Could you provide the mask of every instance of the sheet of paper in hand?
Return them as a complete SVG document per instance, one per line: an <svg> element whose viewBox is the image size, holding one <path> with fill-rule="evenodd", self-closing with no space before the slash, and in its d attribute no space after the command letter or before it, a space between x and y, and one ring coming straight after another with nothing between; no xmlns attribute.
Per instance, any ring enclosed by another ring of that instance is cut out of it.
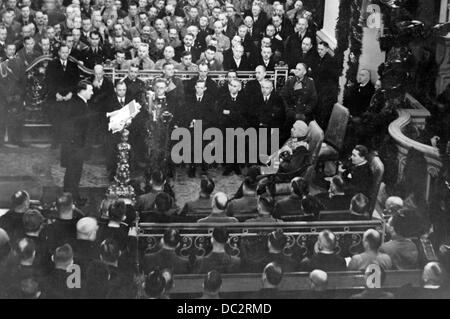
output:
<svg viewBox="0 0 450 319"><path fill-rule="evenodd" d="M106 114L109 119L108 129L114 133L118 132L124 129L125 125L131 121L139 112L142 106L134 100L133 100L120 109Z"/></svg>

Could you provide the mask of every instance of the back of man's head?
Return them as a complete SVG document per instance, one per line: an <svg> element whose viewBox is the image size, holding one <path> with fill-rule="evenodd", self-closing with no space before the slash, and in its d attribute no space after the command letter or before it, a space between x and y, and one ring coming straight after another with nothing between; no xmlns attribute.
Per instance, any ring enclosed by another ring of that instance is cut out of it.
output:
<svg viewBox="0 0 450 319"><path fill-rule="evenodd" d="M352 214L363 215L369 214L369 199L364 194L360 193L358 193L352 197L350 205L350 210Z"/></svg>
<svg viewBox="0 0 450 319"><path fill-rule="evenodd" d="M200 185L201 192L205 195L211 195L214 190L215 186L215 185L214 181L210 178L206 176L202 176L201 180Z"/></svg>
<svg viewBox="0 0 450 319"><path fill-rule="evenodd" d="M165 181L165 177L163 172L160 170L155 170L151 175L151 182L153 186L161 186L163 185Z"/></svg>
<svg viewBox="0 0 450 319"><path fill-rule="evenodd" d="M225 227L217 227L213 229L212 236L213 240L217 243L223 245L225 245L228 239L229 234Z"/></svg>
<svg viewBox="0 0 450 319"><path fill-rule="evenodd" d="M446 275L444 269L440 263L438 262L430 262L425 265L422 276L423 282L424 285L441 286L445 281Z"/></svg>
<svg viewBox="0 0 450 319"><path fill-rule="evenodd" d="M281 281L283 276L283 272L281 267L278 263L274 262L270 262L272 263L267 264L264 269L263 272L263 281L265 285L269 285L270 286L275 287L279 285Z"/></svg>
<svg viewBox="0 0 450 319"><path fill-rule="evenodd" d="M214 208L220 211L222 211L226 209L228 202L228 198L226 194L222 192L217 192L213 197L212 202L212 206L213 210Z"/></svg>
<svg viewBox="0 0 450 319"><path fill-rule="evenodd" d="M283 232L283 230L279 229L278 230L271 232L268 239L269 241L270 247L278 253L282 251L287 243L287 237Z"/></svg>
<svg viewBox="0 0 450 319"><path fill-rule="evenodd" d="M68 244L64 244L63 246L57 247L53 256L53 260L55 265L55 267L59 267L63 266L66 267L72 263L73 261L73 252L72 247Z"/></svg>
<svg viewBox="0 0 450 319"><path fill-rule="evenodd" d="M109 220L117 222L122 222L126 213L126 205L124 201L122 200L117 200L112 203L112 205L108 208L108 212Z"/></svg>
<svg viewBox="0 0 450 319"><path fill-rule="evenodd" d="M257 208L258 206L258 211L259 215L271 215L273 211L274 207L274 203L273 199L267 196L260 196L258 199L257 204L258 202Z"/></svg>
<svg viewBox="0 0 450 319"><path fill-rule="evenodd" d="M304 178L300 177L296 177L291 180L291 184L292 192L300 197L303 197L309 194L309 184Z"/></svg>
<svg viewBox="0 0 450 319"><path fill-rule="evenodd" d="M318 248L320 252L323 252L334 253L336 245L336 237L333 232L332 232L328 230L323 230L325 231L320 232L318 238Z"/></svg>
<svg viewBox="0 0 450 319"><path fill-rule="evenodd" d="M29 195L26 191L22 190L20 190L16 192L11 196L11 209L14 209L19 208L26 205L26 204L29 199Z"/></svg>
<svg viewBox="0 0 450 319"><path fill-rule="evenodd" d="M155 199L155 204L154 202L156 212L163 213L169 211L172 205L172 199L170 195L164 192L160 192L162 193L158 193Z"/></svg>
<svg viewBox="0 0 450 319"><path fill-rule="evenodd" d="M147 296L151 298L160 298L164 292L166 284L166 282L163 276L159 270L154 270L147 275L145 281L144 290Z"/></svg>
<svg viewBox="0 0 450 319"><path fill-rule="evenodd" d="M301 201L301 204L304 214L308 215L312 215L316 217L318 217L320 212L324 209L324 205L315 197L310 195L306 195Z"/></svg>
<svg viewBox="0 0 450 319"><path fill-rule="evenodd" d="M86 240L95 241L96 237L96 233L98 229L97 219L90 217L84 217L78 221L76 226L77 230L77 239L81 239Z"/></svg>
<svg viewBox="0 0 450 319"><path fill-rule="evenodd" d="M253 194L254 195L256 194L257 184L256 182L249 177L247 177L244 179L243 186L243 193L249 195Z"/></svg>
<svg viewBox="0 0 450 319"><path fill-rule="evenodd" d="M163 237L164 244L168 246L168 247L175 248L179 243L181 239L181 238L180 234L178 230L173 228L170 228L166 230Z"/></svg>
<svg viewBox="0 0 450 319"><path fill-rule="evenodd" d="M381 245L382 244L381 237L380 233L376 230L372 229L369 229L364 233L363 238L364 246L366 250L377 251Z"/></svg>
<svg viewBox="0 0 450 319"><path fill-rule="evenodd" d="M113 263L117 262L121 254L118 243L113 239L112 238L108 238L103 241L100 245L100 256L101 260L107 263Z"/></svg>
<svg viewBox="0 0 450 319"><path fill-rule="evenodd" d="M36 246L33 240L28 238L21 238L17 243L16 252L18 257L20 261L26 261L31 259L34 258L36 251Z"/></svg>
<svg viewBox="0 0 450 319"><path fill-rule="evenodd" d="M41 228L45 221L45 219L41 213L37 210L28 210L28 211L24 213L23 218L22 217L24 229L26 233L33 232L38 232Z"/></svg>
<svg viewBox="0 0 450 319"><path fill-rule="evenodd" d="M73 206L73 197L71 193L67 192L65 192L57 199L56 204L58 211L61 214L63 214L67 212L72 212L74 207Z"/></svg>
<svg viewBox="0 0 450 319"><path fill-rule="evenodd" d="M316 269L309 274L309 278L311 289L311 290L316 291L323 291L327 289L328 281L328 277L326 272L322 270Z"/></svg>
<svg viewBox="0 0 450 319"><path fill-rule="evenodd" d="M222 279L221 275L218 271L214 270L212 270L205 275L203 285L204 290L209 293L218 293L222 284Z"/></svg>
<svg viewBox="0 0 450 319"><path fill-rule="evenodd" d="M385 202L385 210L386 210L388 214L392 215L397 212L402 208L403 208L404 204L403 200L400 197L396 196L391 196L387 198Z"/></svg>

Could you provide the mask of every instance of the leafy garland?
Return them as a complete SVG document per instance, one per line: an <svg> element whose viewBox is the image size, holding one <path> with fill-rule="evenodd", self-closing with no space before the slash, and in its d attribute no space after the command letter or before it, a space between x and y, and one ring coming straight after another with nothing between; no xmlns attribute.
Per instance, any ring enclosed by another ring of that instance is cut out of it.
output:
<svg viewBox="0 0 450 319"><path fill-rule="evenodd" d="M351 6L352 0L341 0L339 7L339 14L336 26L336 32L337 46L335 52L335 56L337 64L339 67L339 74L341 74L343 70L344 54L347 49L348 49L349 45L350 22L351 20Z"/></svg>
<svg viewBox="0 0 450 319"><path fill-rule="evenodd" d="M360 22L360 12L362 4L362 0L353 0L351 4L351 8L352 14L351 18L350 43L350 53L348 61L348 68L346 74L347 83L345 87L344 96L347 94L349 89L353 86L356 81L356 77L358 72L359 64L359 59L361 55L362 51L362 44L363 28Z"/></svg>

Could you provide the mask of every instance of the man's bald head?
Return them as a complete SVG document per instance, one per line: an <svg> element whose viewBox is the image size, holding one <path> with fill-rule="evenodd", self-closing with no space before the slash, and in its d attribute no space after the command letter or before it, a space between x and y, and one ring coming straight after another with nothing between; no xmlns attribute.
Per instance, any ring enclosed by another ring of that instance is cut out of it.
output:
<svg viewBox="0 0 450 319"><path fill-rule="evenodd" d="M226 194L222 192L219 192L215 194L212 200L212 205L213 209L215 208L221 211L225 210L225 209L227 206L228 198Z"/></svg>
<svg viewBox="0 0 450 319"><path fill-rule="evenodd" d="M322 270L317 269L312 271L309 275L311 290L316 291L322 291L326 290L328 282L328 278L327 273Z"/></svg>
<svg viewBox="0 0 450 319"><path fill-rule="evenodd" d="M363 243L364 247L366 250L377 251L381 245L382 241L381 240L381 234L377 231L373 229L369 229L364 233L363 238Z"/></svg>
<svg viewBox="0 0 450 319"><path fill-rule="evenodd" d="M334 253L334 252L336 245L336 237L333 232L332 232L328 230L324 230L319 234L317 243L317 247L319 251L319 252L323 252Z"/></svg>
<svg viewBox="0 0 450 319"><path fill-rule="evenodd" d="M96 219L91 217L85 217L81 219L80 219L77 224L76 226L77 230L77 238L80 239L89 240L94 241L96 238L96 233L98 229L98 224Z"/></svg>

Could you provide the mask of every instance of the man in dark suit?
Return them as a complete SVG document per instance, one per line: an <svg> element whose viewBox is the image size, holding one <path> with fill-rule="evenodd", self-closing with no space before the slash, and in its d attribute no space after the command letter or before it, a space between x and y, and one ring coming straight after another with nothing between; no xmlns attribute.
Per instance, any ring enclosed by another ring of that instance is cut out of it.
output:
<svg viewBox="0 0 450 319"><path fill-rule="evenodd" d="M254 101L254 104L245 110L247 120L251 127L283 128L285 117L285 111L282 99L273 89L273 83L269 80L265 79L261 81L261 95L260 99Z"/></svg>
<svg viewBox="0 0 450 319"><path fill-rule="evenodd" d="M145 90L146 86L144 82L139 77L139 69L138 65L131 64L128 71L128 75L126 77L123 81L126 85L127 90L126 91L126 99L130 101L135 100L140 103L145 102Z"/></svg>
<svg viewBox="0 0 450 319"><path fill-rule="evenodd" d="M72 193L76 201L80 201L79 189L79 183L81 178L85 154L86 138L88 127L87 112L88 114L88 102L93 94L93 86L89 82L81 81L78 85L76 90L77 94L67 103L66 117L63 123L62 134L61 161L61 166L66 168L64 179L64 191Z"/></svg>
<svg viewBox="0 0 450 319"><path fill-rule="evenodd" d="M313 47L316 47L316 36L308 27L308 22L305 18L300 18L297 22L296 28L298 31L288 37L286 41L285 56L284 61L289 61L296 54L302 51L302 42L305 37L309 37L312 41Z"/></svg>
<svg viewBox="0 0 450 319"><path fill-rule="evenodd" d="M222 227L215 227L212 233L211 242L213 248L211 252L207 255L196 260L194 267L194 272L199 274L206 273L212 270L216 270L222 273L230 273L237 272L240 264L240 257L231 256L225 252L225 246L228 240L229 235L227 230Z"/></svg>
<svg viewBox="0 0 450 319"><path fill-rule="evenodd" d="M302 215L302 200L309 192L309 186L307 181L301 177L296 177L291 180L291 194L287 197L280 200L276 202L274 210L274 218L281 218L282 216L293 215Z"/></svg>
<svg viewBox="0 0 450 319"><path fill-rule="evenodd" d="M187 96L186 101L188 106L188 110L184 115L180 115L183 126L188 127L193 130L195 121L202 121L202 128L204 130L210 127L215 127L216 125L217 114L215 104L215 98L208 91L205 81L199 80L195 86L195 95ZM190 165L188 173L189 177L195 177L196 165L193 161L195 149L192 146L191 151L191 157L192 161ZM206 171L206 164L202 162L201 165L203 171Z"/></svg>
<svg viewBox="0 0 450 319"><path fill-rule="evenodd" d="M287 121L286 125L289 127L297 120L302 120L308 122L312 120L317 103L317 99L318 99L314 80L306 75L307 74L306 65L302 63L298 63L296 67L293 71L295 75L287 80L280 94L282 96L285 107L287 111Z"/></svg>
<svg viewBox="0 0 450 319"><path fill-rule="evenodd" d="M244 272L262 272L269 263L275 262L280 266L283 272L291 272L295 271L295 266L294 261L283 253L283 251L287 243L287 236L284 234L282 228L272 232L268 236L267 243L263 242L258 246L251 247L252 249L242 261L243 265L242 267Z"/></svg>
<svg viewBox="0 0 450 319"><path fill-rule="evenodd" d="M227 70L245 71L249 71L251 70L251 66L250 62L244 54L244 49L242 45L238 44L232 48L233 53L231 56L229 55L224 56L224 63L223 61L224 70L229 71Z"/></svg>
<svg viewBox="0 0 450 319"><path fill-rule="evenodd" d="M253 67L255 67L260 66L260 65L265 67L266 71L274 71L275 67L275 61L273 55L272 48L270 47L261 47L261 52L254 57L251 62L253 63Z"/></svg>
<svg viewBox="0 0 450 319"><path fill-rule="evenodd" d="M226 14L224 13L220 13L219 16L219 21L223 22L222 23L223 28L222 33L226 36L231 40L233 38L237 31L234 25L229 20Z"/></svg>
<svg viewBox="0 0 450 319"><path fill-rule="evenodd" d="M295 68L298 63L302 63L306 64L308 72L313 72L311 71L316 70L319 58L317 51L313 49L312 41L310 37L305 37L302 42L301 51L297 54L290 54L288 61L289 70Z"/></svg>
<svg viewBox="0 0 450 319"><path fill-rule="evenodd" d="M282 40L280 41L286 41L288 37L292 35L294 33L294 29L290 20L285 17L282 17L278 15L273 15L272 18L272 25L274 26L275 30L275 37L280 36L278 37Z"/></svg>
<svg viewBox="0 0 450 319"><path fill-rule="evenodd" d="M373 177L372 172L369 165L368 158L369 153L367 147L360 145L356 145L352 151L351 160L352 165L348 169L344 170L341 164L339 167L339 171L341 174L344 181L344 188L347 194L352 195L359 193L363 194L370 198L371 198L372 194L370 192L373 182Z"/></svg>
<svg viewBox="0 0 450 319"><path fill-rule="evenodd" d="M209 71L209 67L206 63L202 63L200 64L199 65L198 72L198 76L194 77L186 82L185 90L186 96L193 95L195 95L195 86L198 81L204 81L206 84L207 90L211 96L216 96L218 89L216 82L213 81L208 75Z"/></svg>
<svg viewBox="0 0 450 319"><path fill-rule="evenodd" d="M89 109L90 117L90 127L89 131L90 137L90 142L97 144L103 144L103 140L107 131L108 123L106 115L107 111L110 107L114 93L114 85L108 78L104 76L104 70L102 65L96 65L94 68L94 76L91 80L93 87L93 94Z"/></svg>
<svg viewBox="0 0 450 319"><path fill-rule="evenodd" d="M164 234L163 238L161 240L161 246L160 250L154 253L150 253L146 254L143 258L143 266L144 273L148 273L154 270L158 267L161 269L168 268L172 270L174 274L183 274L188 273L189 267L189 261L177 255L175 251L181 240L181 237L178 230L172 229L167 229Z"/></svg>
<svg viewBox="0 0 450 319"><path fill-rule="evenodd" d="M328 192L315 195L315 196L324 206L326 210L346 210L350 207L350 203L352 196L345 194L344 186L344 182L342 178L338 174L330 180L330 184Z"/></svg>
<svg viewBox="0 0 450 319"><path fill-rule="evenodd" d="M246 100L241 92L242 86L241 82L237 79L231 79L228 84L228 92L223 95L218 101L217 105L218 107L218 124L224 136L226 137L226 128L234 128L245 127L245 123L242 119L242 116ZM224 152L224 156L223 160L225 164L225 170L222 175L228 175L233 171L239 175L241 173L238 161L237 146L237 142L235 139L234 146L234 154L233 158L227 159L227 152L225 147ZM233 163L228 163L231 159Z"/></svg>
<svg viewBox="0 0 450 319"><path fill-rule="evenodd" d="M256 183L248 177L244 180L243 187L243 197L236 199L231 200L228 204L227 210L227 214L234 217L239 218L239 215L245 214L249 214L253 213L256 218L257 211Z"/></svg>
<svg viewBox="0 0 450 319"><path fill-rule="evenodd" d="M266 12L262 10L261 6L256 4L254 4L251 8L251 10L246 11L244 15L246 16L249 15L252 17L253 23L253 29L252 33L254 33L259 39L259 37L264 31L268 22L268 20ZM245 23L245 18L244 21Z"/></svg>
<svg viewBox="0 0 450 319"><path fill-rule="evenodd" d="M97 239L97 232L99 227L96 219L92 217L83 217L78 221L76 226L77 230L77 237L75 241L71 244L73 248L74 256L74 260L75 264L79 265L81 269L81 273L82 281L85 277L87 268L90 262L99 258L99 244L96 239Z"/></svg>
<svg viewBox="0 0 450 319"><path fill-rule="evenodd" d="M255 104L255 101L259 101L261 98L262 100L261 82L265 79L266 75L266 69L263 65L259 65L255 67L255 79L253 80L248 81L246 85L244 90L244 94L243 94L248 104L253 105Z"/></svg>
<svg viewBox="0 0 450 319"><path fill-rule="evenodd" d="M61 45L58 52L59 58L52 61L48 64L46 78L48 82L48 92L47 96L49 104L49 116L52 124L53 142L53 147L57 147L60 142L61 134L61 128L63 117L65 113L66 104L72 97L75 92L76 87L80 79L78 67L74 62L68 60L69 52L69 47L66 45Z"/></svg>
<svg viewBox="0 0 450 319"><path fill-rule="evenodd" d="M121 138L120 133L111 133L106 126L105 129L106 137L105 144L105 148L106 166L108 174L110 180L114 179L117 161L117 144L120 143ZM106 113L115 111L123 107L131 101L126 97L127 87L124 81L117 81L115 87L114 92L113 92L109 103L103 106L106 106L102 110L102 116L106 117Z"/></svg>
<svg viewBox="0 0 450 319"><path fill-rule="evenodd" d="M278 287L282 280L283 276L283 270L279 264L275 262L271 262L265 266L262 275L262 282L263 288L249 296L249 299L282 299L284 298L278 288Z"/></svg>
<svg viewBox="0 0 450 319"><path fill-rule="evenodd" d="M336 103L339 89L339 72L338 65L334 57L329 54L330 47L326 42L322 42L317 45L317 50L319 57L316 65L311 74L316 86L319 99L318 100L318 105L316 114L318 122L321 127L327 127L328 121L334 104Z"/></svg>
<svg viewBox="0 0 450 319"><path fill-rule="evenodd" d="M371 80L370 71L366 69L361 69L358 74L357 79L357 83L353 85L353 86L348 95L344 99L344 105L348 108L353 119L361 117L363 113L365 113L369 107L371 99L375 91L374 85L369 81Z"/></svg>
<svg viewBox="0 0 450 319"><path fill-rule="evenodd" d="M198 199L186 203L180 213L180 217L181 216L185 217L186 214L197 214L202 217L209 214L211 211L211 195L214 190L215 186L214 181L210 178L206 176L202 176L200 184L200 191ZM194 220L188 220L185 218L187 222L188 221L196 222L198 218L193 217Z"/></svg>
<svg viewBox="0 0 450 319"><path fill-rule="evenodd" d="M191 53L192 57L192 61L197 61L200 57L200 53L201 55L200 49L194 47L194 38L193 34L186 34L183 39L183 45L176 48L175 49L175 58L174 58L177 62L181 62L181 57L183 52L186 51Z"/></svg>
<svg viewBox="0 0 450 319"><path fill-rule="evenodd" d="M105 47L101 46L100 43L101 37L99 31L92 31L90 34L90 46L83 54L82 60L85 66L92 69L95 65L99 64L103 64L106 60L108 55L109 55Z"/></svg>

